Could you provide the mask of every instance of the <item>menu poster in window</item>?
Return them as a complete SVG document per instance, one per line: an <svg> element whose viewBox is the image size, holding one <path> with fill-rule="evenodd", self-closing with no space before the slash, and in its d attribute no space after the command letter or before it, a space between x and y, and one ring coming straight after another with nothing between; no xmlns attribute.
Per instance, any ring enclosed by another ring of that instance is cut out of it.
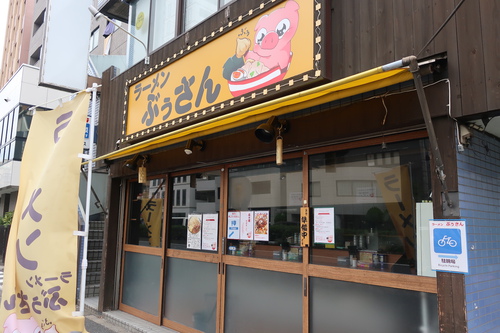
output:
<svg viewBox="0 0 500 333"><path fill-rule="evenodd" d="M269 211L255 211L254 214L254 240L259 241L268 241L269 239Z"/></svg>
<svg viewBox="0 0 500 333"><path fill-rule="evenodd" d="M240 212L238 211L231 211L233 212L228 212L228 227L227 238L230 239L239 239L240 235Z"/></svg>
<svg viewBox="0 0 500 333"><path fill-rule="evenodd" d="M217 251L218 233L218 214L203 214L202 233L202 250Z"/></svg>
<svg viewBox="0 0 500 333"><path fill-rule="evenodd" d="M201 249L201 233L202 223L201 225L202 217L200 213L195 215L188 215L187 236L187 249Z"/></svg>
<svg viewBox="0 0 500 333"><path fill-rule="evenodd" d="M334 208L314 208L314 242L319 243L334 244L335 236L334 212Z"/></svg>
<svg viewBox="0 0 500 333"><path fill-rule="evenodd" d="M241 226L240 239L243 240L253 240L254 236L254 218L253 211L242 211L240 216L241 220L240 222Z"/></svg>

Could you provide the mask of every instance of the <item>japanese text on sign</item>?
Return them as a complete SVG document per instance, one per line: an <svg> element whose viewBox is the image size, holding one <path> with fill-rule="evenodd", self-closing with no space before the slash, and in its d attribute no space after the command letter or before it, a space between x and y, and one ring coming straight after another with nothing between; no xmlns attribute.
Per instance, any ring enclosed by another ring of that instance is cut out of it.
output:
<svg viewBox="0 0 500 333"><path fill-rule="evenodd" d="M172 73L163 71L156 74L152 79L152 83L143 84L141 81L132 87L134 100L137 101L144 95L147 100L147 106L142 112L141 123L147 127L159 122L164 122L184 114L190 112L195 108L199 108L204 101L209 104L215 103L220 93L221 85L214 83L210 76L211 67L207 65L201 78L194 75L189 77L184 76L180 78L180 82L168 82Z"/></svg>

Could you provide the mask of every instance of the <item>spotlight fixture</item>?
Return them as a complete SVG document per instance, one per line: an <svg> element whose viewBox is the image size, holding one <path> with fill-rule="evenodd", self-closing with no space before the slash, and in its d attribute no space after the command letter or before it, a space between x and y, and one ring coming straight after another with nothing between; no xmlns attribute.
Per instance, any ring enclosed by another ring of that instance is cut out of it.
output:
<svg viewBox="0 0 500 333"><path fill-rule="evenodd" d="M261 142L269 143L273 141L275 137L275 131L278 130L280 134L288 132L288 122L285 120L278 120L275 116L271 116L266 123L259 125L255 131L256 136Z"/></svg>
<svg viewBox="0 0 500 333"><path fill-rule="evenodd" d="M138 170L138 183L142 183L143 184L147 183L147 173L146 164L149 160L149 156L147 155L142 155L136 154L133 158L126 161L124 165L124 167L126 167L134 171Z"/></svg>
<svg viewBox="0 0 500 333"><path fill-rule="evenodd" d="M140 155L138 154L133 157L133 158L128 160L124 163L124 167L126 167L134 171L136 171L138 166L140 165L144 166L144 164L148 161L149 157L148 155Z"/></svg>
<svg viewBox="0 0 500 333"><path fill-rule="evenodd" d="M282 134L288 132L288 122L285 120L278 120L275 116L271 116L266 123L259 125L255 131L256 137L261 141L266 143L270 143L275 137L275 133L277 130L276 143L276 165L283 165L283 139Z"/></svg>
<svg viewBox="0 0 500 333"><path fill-rule="evenodd" d="M184 150L185 154L188 155L192 154L193 152L194 147L200 147L198 148L201 152L202 151L205 149L205 143L203 140L199 140L189 139L187 142L187 143Z"/></svg>
<svg viewBox="0 0 500 333"><path fill-rule="evenodd" d="M125 160L124 166L134 171L137 170L137 161L139 157L139 155L135 155L133 158L126 161Z"/></svg>

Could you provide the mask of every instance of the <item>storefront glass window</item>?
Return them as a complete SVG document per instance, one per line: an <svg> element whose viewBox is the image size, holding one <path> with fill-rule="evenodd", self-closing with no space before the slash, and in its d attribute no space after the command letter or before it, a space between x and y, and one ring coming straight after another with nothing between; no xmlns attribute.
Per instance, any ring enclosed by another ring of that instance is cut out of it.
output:
<svg viewBox="0 0 500 333"><path fill-rule="evenodd" d="M270 259L294 261L302 261L302 253L299 236L300 209L302 202L302 159L297 159L286 160L280 167L273 162L233 168L229 170L228 218L227 245L226 253L232 255L249 256Z"/></svg>
<svg viewBox="0 0 500 333"><path fill-rule="evenodd" d="M158 315L158 310L159 296L158 292L160 285L160 277L161 257L138 253L126 252L125 256L123 276L122 299L122 303L153 315ZM149 272L146 274L143 272Z"/></svg>
<svg viewBox="0 0 500 333"><path fill-rule="evenodd" d="M19 111L18 120L18 127L24 125L23 120L26 120L29 127L33 111L29 111L27 106L22 105L7 113L0 121L0 130L2 134L0 137L0 164L2 164L12 160L12 159L21 160L22 155L28 131L27 130L22 133L24 137L18 139L19 131L16 132L14 128L15 124L15 114ZM14 151L22 153L15 155Z"/></svg>
<svg viewBox="0 0 500 333"><path fill-rule="evenodd" d="M184 15L185 20L184 25L184 31L187 31L202 21L206 19L213 14L217 12L218 8L218 0L185 0Z"/></svg>
<svg viewBox="0 0 500 333"><path fill-rule="evenodd" d="M438 318L437 295L428 293L375 286L312 277L310 281L310 292L311 305L310 318L311 332L319 333L342 332L357 333L420 332L439 333Z"/></svg>
<svg viewBox="0 0 500 333"><path fill-rule="evenodd" d="M128 24L129 32L136 38L128 38L128 65L129 67L144 59L148 53L144 46L138 41L136 39L140 40L146 45L147 45L150 21L151 21L150 14L150 0L135 0L130 3L129 18L129 26Z"/></svg>
<svg viewBox="0 0 500 333"><path fill-rule="evenodd" d="M151 41L150 47L152 51L157 49L164 44L176 36L177 14L177 8L178 0L152 0L152 16L150 41Z"/></svg>
<svg viewBox="0 0 500 333"><path fill-rule="evenodd" d="M302 304L303 292L301 275L232 266L227 266L226 280L225 321L225 332L251 333L256 332L277 332L298 333L302 332ZM337 332L331 326L330 332Z"/></svg>
<svg viewBox="0 0 500 333"><path fill-rule="evenodd" d="M17 126L17 132L16 136L20 137L27 138L28 132L30 128L34 112L35 111L27 107L26 105L21 105L18 110L19 110Z"/></svg>
<svg viewBox="0 0 500 333"><path fill-rule="evenodd" d="M165 179L161 178L150 180L145 184L134 182L130 182L129 199L129 212L127 221L126 236L126 244L154 247L161 247L162 239L162 232L164 209Z"/></svg>
<svg viewBox="0 0 500 333"><path fill-rule="evenodd" d="M215 332L216 324L217 288L217 264L174 258L168 258L167 265L167 271L165 287L165 295L164 316L168 319L196 329L203 332L210 333Z"/></svg>
<svg viewBox="0 0 500 333"><path fill-rule="evenodd" d="M169 248L189 250L199 250L211 252L217 252L219 247L218 242L218 232L220 201L220 182L221 178L219 170L203 172L180 176L173 177L172 181L171 220L169 226Z"/></svg>
<svg viewBox="0 0 500 333"><path fill-rule="evenodd" d="M418 221L416 214L416 205L430 201L431 188L429 158L426 140L414 140L384 145L330 152L310 156L309 183L312 227L312 240L311 262L315 264L350 267L358 269L369 269L409 274L417 274L417 260L426 261L427 258L417 258L417 238L428 238L428 232L416 233L422 221Z"/></svg>

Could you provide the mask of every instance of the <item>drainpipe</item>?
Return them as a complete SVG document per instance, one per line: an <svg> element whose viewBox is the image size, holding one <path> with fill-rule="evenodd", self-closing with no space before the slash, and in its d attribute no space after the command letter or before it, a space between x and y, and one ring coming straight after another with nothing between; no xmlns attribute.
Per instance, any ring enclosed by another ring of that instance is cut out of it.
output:
<svg viewBox="0 0 500 333"><path fill-rule="evenodd" d="M453 203L449 195L445 180L446 176L444 172L444 166L442 160L430 114L428 105L419 71L419 67L416 56L410 56L402 59L405 66L409 66L410 71L413 75L415 85L426 127L429 137L433 157L436 165L435 170L441 185L446 203L451 208L453 207Z"/></svg>

